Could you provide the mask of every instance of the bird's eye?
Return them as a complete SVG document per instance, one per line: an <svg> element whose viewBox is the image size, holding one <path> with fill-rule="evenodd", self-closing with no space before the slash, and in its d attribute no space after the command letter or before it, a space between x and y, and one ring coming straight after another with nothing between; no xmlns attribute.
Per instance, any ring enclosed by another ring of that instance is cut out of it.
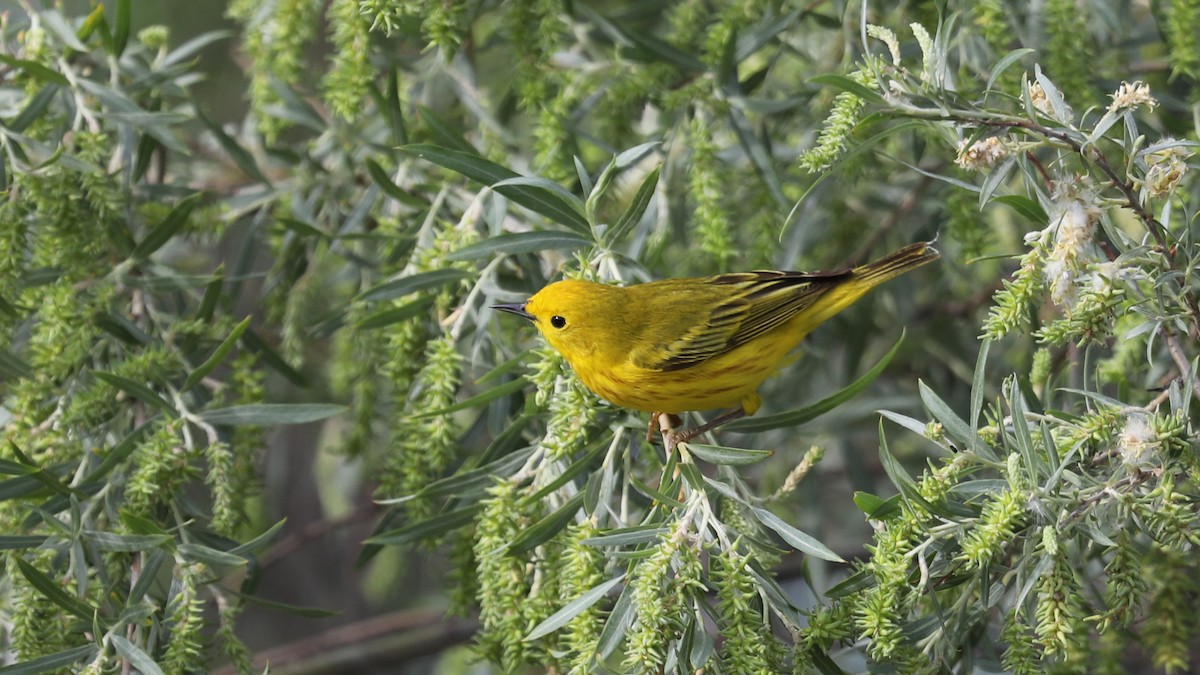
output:
<svg viewBox="0 0 1200 675"><path fill-rule="evenodd" d="M559 315L551 316L550 322L552 326L558 329L561 329L565 327L567 322L565 318Z"/></svg>

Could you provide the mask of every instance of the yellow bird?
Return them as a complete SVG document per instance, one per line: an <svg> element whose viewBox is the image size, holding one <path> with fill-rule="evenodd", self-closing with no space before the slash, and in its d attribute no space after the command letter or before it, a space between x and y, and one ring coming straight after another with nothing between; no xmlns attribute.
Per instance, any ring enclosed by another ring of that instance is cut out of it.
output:
<svg viewBox="0 0 1200 675"><path fill-rule="evenodd" d="M824 272L753 271L694 278L670 279L622 287L578 280L564 280L548 285L523 303L492 306L531 320L553 348L560 352L590 390L615 405L652 413L651 426L660 416L735 406L735 410L697 428L673 433L668 422L663 425L664 439L670 447L733 419L754 414L762 403L755 390L786 361L788 353L817 326L846 308L875 286L940 257L930 242L911 244L864 266Z"/></svg>

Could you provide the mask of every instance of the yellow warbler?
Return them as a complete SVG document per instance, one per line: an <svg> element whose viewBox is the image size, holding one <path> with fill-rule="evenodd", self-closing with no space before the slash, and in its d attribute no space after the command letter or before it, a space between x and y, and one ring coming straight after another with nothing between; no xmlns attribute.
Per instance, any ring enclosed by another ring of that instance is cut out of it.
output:
<svg viewBox="0 0 1200 675"><path fill-rule="evenodd" d="M684 441L721 423L754 413L762 403L755 390L786 361L787 355L814 328L850 305L873 287L940 257L929 241L910 245L861 267L819 272L755 271L694 278L664 280L623 287L567 279L546 286L524 303L493 306L532 320L551 346L561 353L589 389L615 405L653 413L651 424L661 415L737 406L732 412L696 429L670 434L668 444Z"/></svg>

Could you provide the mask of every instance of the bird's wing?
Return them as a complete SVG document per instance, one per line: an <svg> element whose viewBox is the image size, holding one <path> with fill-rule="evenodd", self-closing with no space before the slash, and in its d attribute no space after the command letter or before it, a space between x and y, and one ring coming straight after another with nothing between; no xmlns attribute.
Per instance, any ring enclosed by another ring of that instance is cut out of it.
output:
<svg viewBox="0 0 1200 675"><path fill-rule="evenodd" d="M765 271L726 274L691 281L705 285L704 292L690 304L701 311L671 312L682 320L673 325L672 334L664 339L650 340L629 357L638 367L656 370L679 370L693 366L725 353L786 323L812 304L825 292L852 274L850 270L812 273Z"/></svg>

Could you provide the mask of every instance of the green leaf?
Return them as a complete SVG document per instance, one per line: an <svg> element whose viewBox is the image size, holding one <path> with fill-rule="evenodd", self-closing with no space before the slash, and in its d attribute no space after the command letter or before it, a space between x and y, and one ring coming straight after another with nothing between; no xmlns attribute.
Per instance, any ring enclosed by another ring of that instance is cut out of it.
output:
<svg viewBox="0 0 1200 675"><path fill-rule="evenodd" d="M375 545L402 545L434 537L442 536L451 531L471 522L482 509L482 504L472 504L472 505L425 519L401 528L381 532L365 540L364 544Z"/></svg>
<svg viewBox="0 0 1200 675"><path fill-rule="evenodd" d="M18 133L22 132L34 122L39 119L60 89L58 84L47 84L32 97L24 109L11 121L7 125L10 130ZM11 63L6 57L0 54L0 62Z"/></svg>
<svg viewBox="0 0 1200 675"><path fill-rule="evenodd" d="M760 417L737 420L724 426L725 430L748 433L803 424L837 407L858 394L880 375L898 351L904 339L905 334L902 330L901 336L889 351L868 371L842 390L812 405L799 410Z"/></svg>
<svg viewBox="0 0 1200 675"><path fill-rule="evenodd" d="M543 486L536 492L522 500L524 506L532 506L573 479L591 468L593 464L608 447L603 444L596 444L594 448L574 462L553 480Z"/></svg>
<svg viewBox="0 0 1200 675"><path fill-rule="evenodd" d="M98 379L133 397L158 409L173 418L178 416L178 412L174 406L146 386L140 383L116 374L103 371L91 370L91 374Z"/></svg>
<svg viewBox="0 0 1200 675"><path fill-rule="evenodd" d="M446 256L446 261L463 261L489 257L499 254L511 255L551 249L566 249L570 250L590 246L593 242L589 239L574 233L549 231L533 231L519 233L503 234L488 238L453 252Z"/></svg>
<svg viewBox="0 0 1200 675"><path fill-rule="evenodd" d="M41 673L60 672L73 664L85 659L89 660L93 658L97 650L94 645L89 644L61 651L34 659L0 667L0 675L36 675Z"/></svg>
<svg viewBox="0 0 1200 675"><path fill-rule="evenodd" d="M833 562L847 562L815 538L792 526L771 512L759 507L751 507L752 511L761 523L778 534L781 538L795 549L821 559Z"/></svg>
<svg viewBox="0 0 1200 675"><path fill-rule="evenodd" d="M90 624L96 616L96 609L90 605L69 594L54 580L19 556L14 558L19 570L26 580L45 597L56 605Z"/></svg>
<svg viewBox="0 0 1200 675"><path fill-rule="evenodd" d="M521 554L527 552L548 541L575 519L582 505L585 496L584 492L579 492L552 513L530 526L522 529L520 533L509 543L508 550L510 554Z"/></svg>
<svg viewBox="0 0 1200 675"><path fill-rule="evenodd" d="M271 182L261 170L252 154L244 148L217 123L206 114L201 106L193 104L193 109L197 118L213 136L221 147L225 151L244 174L259 183L271 187Z"/></svg>
<svg viewBox="0 0 1200 675"><path fill-rule="evenodd" d="M1020 195L1003 195L992 198L992 201L1006 205L1013 209L1019 214L1032 223L1040 226L1045 225L1048 221L1048 217L1044 210L1038 202L1030 198Z"/></svg>
<svg viewBox="0 0 1200 675"><path fill-rule="evenodd" d="M857 572L848 577L829 589L826 593L826 598L835 599L850 596L877 585L877 581L873 573L864 569Z"/></svg>
<svg viewBox="0 0 1200 675"><path fill-rule="evenodd" d="M810 78L807 83L818 85L831 86L857 96L869 102L879 104L885 103L884 98L876 91L858 82L847 76L836 74L826 74Z"/></svg>
<svg viewBox="0 0 1200 675"><path fill-rule="evenodd" d="M278 372L294 384L301 387L307 387L309 383L307 377L293 368L252 329L247 329L242 336L243 346L257 355L269 366Z"/></svg>
<svg viewBox="0 0 1200 675"><path fill-rule="evenodd" d="M126 535L100 531L88 531L83 533L83 538L93 544L101 551L122 552L129 552L144 551L156 548L173 539L168 535Z"/></svg>
<svg viewBox="0 0 1200 675"><path fill-rule="evenodd" d="M0 535L0 550L16 550L33 549L38 548L45 544L49 538L44 535Z"/></svg>
<svg viewBox="0 0 1200 675"><path fill-rule="evenodd" d="M932 416L943 425L948 435L956 441L960 450L968 450L989 461L995 462L999 461L990 447L985 444L975 431L963 420L931 389L921 381L918 382L921 399Z"/></svg>
<svg viewBox="0 0 1200 675"><path fill-rule="evenodd" d="M241 567L247 565L249 561L243 557L200 544L192 543L185 543L178 546L177 551L182 558L190 562L201 562L212 567Z"/></svg>
<svg viewBox="0 0 1200 675"><path fill-rule="evenodd" d="M209 424L225 426L270 426L306 423L316 421L340 414L347 410L346 406L331 404L248 404L202 411L198 417Z"/></svg>
<svg viewBox="0 0 1200 675"><path fill-rule="evenodd" d="M33 370L25 360L5 349L0 348L0 375L3 375L5 380L11 383L19 379L29 378L33 376Z"/></svg>
<svg viewBox="0 0 1200 675"><path fill-rule="evenodd" d="M931 513L938 513L942 510L936 508L921 495L914 482L897 459L890 453L884 431L883 419L880 419L878 428L881 464L889 478L905 499L914 503Z"/></svg>
<svg viewBox="0 0 1200 675"><path fill-rule="evenodd" d="M427 499L451 495L459 497L481 491L494 484L497 478L502 478L512 475L526 461L533 451L532 446L522 451L514 452L488 464L477 468L459 472L451 476L430 483L414 494L396 499L380 500L380 504L393 504L402 503L417 498Z"/></svg>
<svg viewBox="0 0 1200 675"><path fill-rule="evenodd" d="M162 549L156 549L147 556L144 564L139 572L137 580L131 590L126 604L132 605L141 601L158 578L160 571L168 559L168 552Z"/></svg>
<svg viewBox="0 0 1200 675"><path fill-rule="evenodd" d="M237 592L233 593L245 603L306 618L325 618L337 616L342 612L316 607L306 607L268 600L253 595Z"/></svg>
<svg viewBox="0 0 1200 675"><path fill-rule="evenodd" d="M373 182L389 197L401 203L420 209L427 209L430 205L428 200L418 195L408 191L394 183L384 168L369 157L365 162L368 174Z"/></svg>
<svg viewBox="0 0 1200 675"><path fill-rule="evenodd" d="M372 329L396 324L419 315L433 305L434 297L421 297L398 307L389 308L369 315L355 325L357 329Z"/></svg>
<svg viewBox="0 0 1200 675"><path fill-rule="evenodd" d="M493 401L521 390L525 387L526 382L523 378L515 379L492 388L452 406L419 415L418 419L444 415L462 410L483 406Z"/></svg>
<svg viewBox="0 0 1200 675"><path fill-rule="evenodd" d="M1011 155L1003 159L1003 160L989 172L980 188L978 200L979 207L982 209L989 201L992 197L997 189L1003 184L1016 165L1016 156Z"/></svg>
<svg viewBox="0 0 1200 675"><path fill-rule="evenodd" d="M117 0L116 3L113 37L113 43L112 56L119 58L124 53L131 30L131 0Z"/></svg>
<svg viewBox="0 0 1200 675"><path fill-rule="evenodd" d="M484 185L491 186L504 180L519 177L515 172L473 154L443 148L431 145L409 145L399 149L439 165ZM586 219L557 195L544 189L523 185L509 185L496 188L496 192L529 209L582 234L588 234L591 229Z"/></svg>
<svg viewBox="0 0 1200 675"><path fill-rule="evenodd" d="M22 71L34 79L43 81L49 84L65 87L70 87L70 81L61 73L38 61L20 59L0 52L0 63L6 64L11 67ZM28 122L22 126L9 123L9 129L18 132L23 132L28 126ZM34 98L41 97L48 88L42 88ZM51 88L50 97L58 90Z"/></svg>
<svg viewBox="0 0 1200 675"><path fill-rule="evenodd" d="M359 295L357 300L364 301L375 301L396 299L419 291L442 286L471 277L471 273L456 269L441 269L422 273L394 278L368 289Z"/></svg>
<svg viewBox="0 0 1200 675"><path fill-rule="evenodd" d="M689 452L710 463L721 465L745 465L752 464L772 456L774 452L769 450L734 448L720 446L688 443L685 446Z"/></svg>
<svg viewBox="0 0 1200 675"><path fill-rule="evenodd" d="M669 532L669 528L657 525L644 525L610 530L604 534L582 540L585 545L596 547L612 547L635 546L659 541L661 537Z"/></svg>
<svg viewBox="0 0 1200 675"><path fill-rule="evenodd" d="M626 634L632 625L637 613L633 603L633 588L631 584L627 584L615 604L607 619L596 644L596 649L601 661L607 660L616 650L624 640Z"/></svg>
<svg viewBox="0 0 1200 675"><path fill-rule="evenodd" d="M216 349L210 357L189 374L182 387L181 391L186 391L200 382L203 378L217 367L233 349L241 335L249 325L252 318L248 316L235 326L230 333Z"/></svg>
<svg viewBox="0 0 1200 675"><path fill-rule="evenodd" d="M131 454L145 433L153 424L148 422L141 425L128 434L105 454L99 466L87 475L83 481L84 484L98 481L111 471Z"/></svg>
<svg viewBox="0 0 1200 675"><path fill-rule="evenodd" d="M586 591L537 625L522 640L528 642L550 634L567 625L570 621L604 597L611 589L624 580L624 574L601 583Z"/></svg>
<svg viewBox="0 0 1200 675"><path fill-rule="evenodd" d="M653 169L642 182L634 198L625 212L618 221L606 234L606 243L610 246L614 245L622 239L624 235L639 223L656 193L662 166L661 164Z"/></svg>
<svg viewBox="0 0 1200 675"><path fill-rule="evenodd" d="M132 257L139 260L147 258L170 240L187 222L202 194L197 192L180 201L161 222L152 229L142 241L138 243L133 252Z"/></svg>
<svg viewBox="0 0 1200 675"><path fill-rule="evenodd" d="M540 176L528 176L518 175L493 183L492 188L498 190L509 186L527 187L544 191L556 196L573 209L582 217L586 218L583 200L558 183Z"/></svg>
<svg viewBox="0 0 1200 675"><path fill-rule="evenodd" d="M1007 70L1012 65L1025 56L1037 51L1031 48L1019 48L1011 51L999 60L991 69L987 83L985 87L985 91L991 90L994 84L1001 74Z"/></svg>
<svg viewBox="0 0 1200 675"><path fill-rule="evenodd" d="M886 500L872 494L856 490L853 497L856 504L870 520L887 520L900 513L899 505L901 500L899 495L894 495Z"/></svg>
<svg viewBox="0 0 1200 675"><path fill-rule="evenodd" d="M140 648L122 636L114 633L109 638L119 654L123 657L143 675L163 675L163 671L153 659Z"/></svg>

